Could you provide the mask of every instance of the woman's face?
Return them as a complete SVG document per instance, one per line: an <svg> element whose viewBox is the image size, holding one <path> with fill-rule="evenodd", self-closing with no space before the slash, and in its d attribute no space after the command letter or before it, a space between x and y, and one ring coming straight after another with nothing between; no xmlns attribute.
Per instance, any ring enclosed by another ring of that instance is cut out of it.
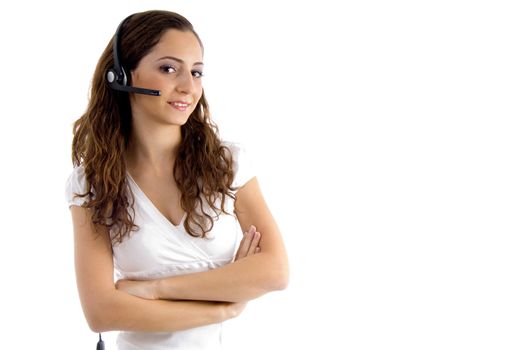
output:
<svg viewBox="0 0 526 350"><path fill-rule="evenodd" d="M172 124L183 125L195 108L202 94L201 74L203 73L202 52L199 42L192 32L186 32L173 29L168 29L155 47L145 56L141 59L136 69L131 72L132 86L151 89L160 90L162 96L152 96L140 94L130 94L130 101L134 117L148 118L164 124ZM178 102L186 104L182 106Z"/></svg>

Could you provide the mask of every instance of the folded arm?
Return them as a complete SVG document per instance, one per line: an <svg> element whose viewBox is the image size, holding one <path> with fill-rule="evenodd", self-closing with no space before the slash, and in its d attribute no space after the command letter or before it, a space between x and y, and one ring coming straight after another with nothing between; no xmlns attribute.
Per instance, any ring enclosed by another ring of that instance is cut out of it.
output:
<svg viewBox="0 0 526 350"><path fill-rule="evenodd" d="M71 207L74 230L75 266L78 290L83 311L90 328L96 332L119 330L132 331L150 331L154 332L182 330L219 322L237 316L244 306L238 303L225 303L201 301L184 301L146 300L126 293L116 289L113 281L113 265L112 250L108 232L104 226L96 226L101 235L95 234L91 228L90 219L88 210L75 205Z"/></svg>
<svg viewBox="0 0 526 350"><path fill-rule="evenodd" d="M212 270L159 279L150 281L136 282L149 289L153 298L177 300L196 300L242 302L254 299L269 292L286 288L288 281L288 261L283 241L278 227L269 209L266 204L255 176L250 181L237 191L235 205L235 212L243 232L249 231L251 225L255 226L260 234L259 241L259 252L245 257L227 265ZM127 285L124 280L123 286Z"/></svg>

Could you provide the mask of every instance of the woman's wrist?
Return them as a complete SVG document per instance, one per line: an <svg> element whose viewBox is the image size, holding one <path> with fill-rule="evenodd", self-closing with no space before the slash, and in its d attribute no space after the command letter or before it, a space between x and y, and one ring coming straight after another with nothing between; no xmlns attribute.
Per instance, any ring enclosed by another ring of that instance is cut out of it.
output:
<svg viewBox="0 0 526 350"><path fill-rule="evenodd" d="M231 306L231 303L229 302L222 302L221 305L221 313L222 311L221 317L223 321L225 321L234 318L235 316Z"/></svg>
<svg viewBox="0 0 526 350"><path fill-rule="evenodd" d="M156 279L151 281L152 285L151 283L152 294L154 298L154 299L158 300L163 298L164 300L162 290L163 292L163 282L164 278L160 278L162 279Z"/></svg>

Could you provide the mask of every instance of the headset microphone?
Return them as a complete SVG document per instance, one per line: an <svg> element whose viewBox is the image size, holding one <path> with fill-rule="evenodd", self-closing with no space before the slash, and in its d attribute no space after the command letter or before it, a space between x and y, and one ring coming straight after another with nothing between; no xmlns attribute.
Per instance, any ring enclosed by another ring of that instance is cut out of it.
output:
<svg viewBox="0 0 526 350"><path fill-rule="evenodd" d="M160 96L161 92L158 90L146 89L144 88L134 87L127 85L128 79L126 75L126 72L120 63L118 55L119 42L119 38L122 25L133 15L130 15L121 22L118 27L114 37L113 44L113 58L114 64L113 68L108 69L106 73L106 79L112 89L125 92L129 92L149 95L156 96Z"/></svg>

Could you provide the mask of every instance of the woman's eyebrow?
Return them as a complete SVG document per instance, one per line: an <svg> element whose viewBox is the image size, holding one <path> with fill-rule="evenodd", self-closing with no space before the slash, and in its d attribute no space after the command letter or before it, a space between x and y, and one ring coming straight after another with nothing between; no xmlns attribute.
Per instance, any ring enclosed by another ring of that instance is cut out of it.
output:
<svg viewBox="0 0 526 350"><path fill-rule="evenodd" d="M160 58L159 57L158 61L164 59L170 59L176 61L180 63L185 63L185 61L179 58L171 56L165 56ZM204 63L202 62L196 62L192 65L204 65Z"/></svg>

